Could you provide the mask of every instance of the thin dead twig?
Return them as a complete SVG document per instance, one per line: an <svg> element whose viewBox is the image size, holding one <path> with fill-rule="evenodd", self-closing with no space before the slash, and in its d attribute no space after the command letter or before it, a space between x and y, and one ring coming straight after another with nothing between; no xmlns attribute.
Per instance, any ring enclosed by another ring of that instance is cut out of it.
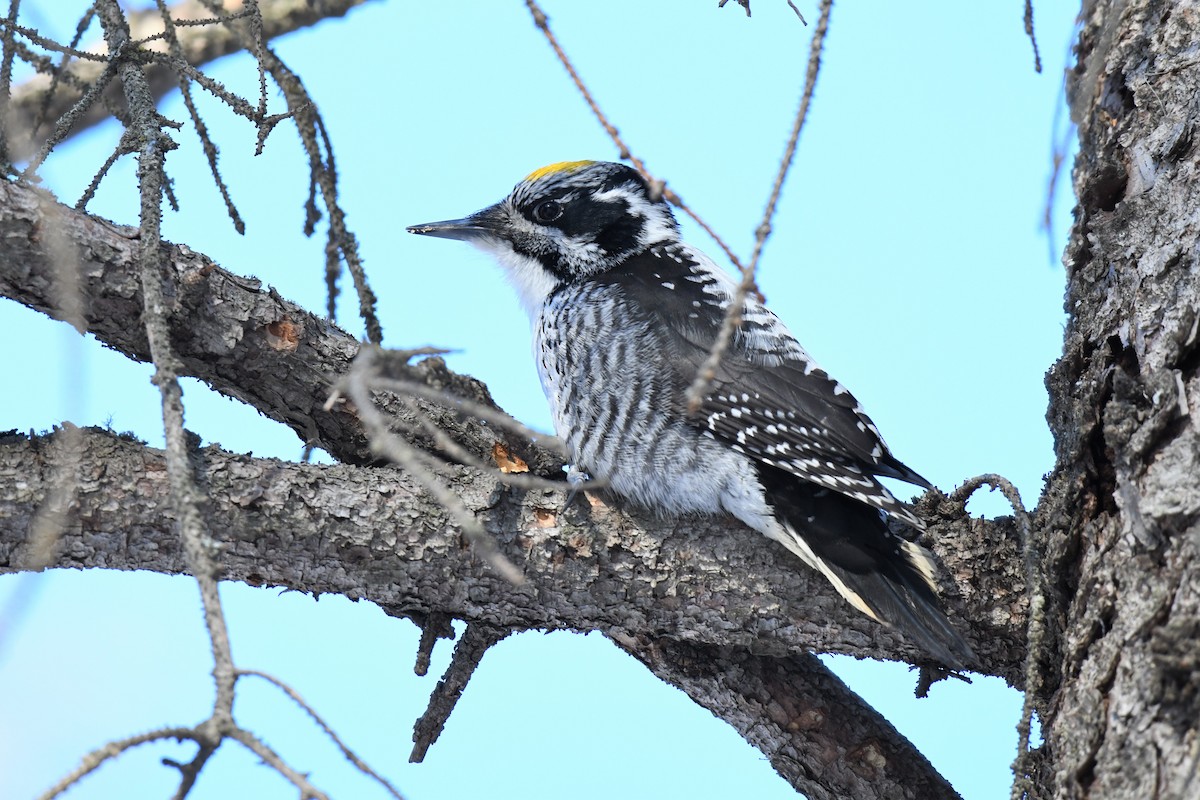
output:
<svg viewBox="0 0 1200 800"><path fill-rule="evenodd" d="M805 120L820 66L820 58L833 0L823 0L819 19L812 39L805 84L787 147L761 223L756 230L756 240L750 262L745 267L733 251L716 232L661 181L651 175L642 160L634 155L602 110L550 28L547 16L535 0L526 0L526 4L536 25L541 31L594 115L615 144L621 158L630 161L656 191L690 217L714 240L742 276L709 354L688 391L689 413L696 413L736 330L740 326L745 300L754 287L757 262L764 244L770 233L770 226L785 179L792 163L800 131ZM749 14L749 0L741 3Z"/></svg>
<svg viewBox="0 0 1200 800"><path fill-rule="evenodd" d="M292 784L300 793L301 800L329 800L328 796L310 783L306 775L295 770L286 763L280 755L249 731L236 726L225 733L226 737L237 741L260 758L265 764L273 769Z"/></svg>
<svg viewBox="0 0 1200 800"><path fill-rule="evenodd" d="M805 80L799 104L781 162L761 221L755 232L755 244L748 264L741 272L741 279L729 304L716 338L705 361L702 365L687 393L689 414L697 413L714 378L721 359L731 343L734 333L740 326L746 300L755 287L758 263L765 243L771 232L771 225L785 181L792 165L800 134L805 122L819 73L824 39L827 33L832 4L832 0L822 0L819 17L811 40Z"/></svg>
<svg viewBox="0 0 1200 800"><path fill-rule="evenodd" d="M615 144L621 159L630 161L651 186L652 193L656 192L686 214L704 230L722 250L728 259L741 271L741 263L733 251L708 223L687 205L678 194L668 189L665 182L656 178L650 173L641 159L634 155L622 139L617 129L602 111L571 61L549 27L548 17L535 0L526 0L526 4L533 18L535 25L539 28L598 121Z"/></svg>
<svg viewBox="0 0 1200 800"><path fill-rule="evenodd" d="M1051 167L1047 188L1041 228L1046 237L1049 265L1061 264L1061 253L1055 245L1054 211L1054 201L1061 183L1061 179L1067 172L1064 167L1071 143L1075 138L1077 126L1068 116L1065 127L1063 121L1067 107L1064 76L1064 87L1056 103L1051 129L1054 133L1051 150Z"/></svg>
<svg viewBox="0 0 1200 800"><path fill-rule="evenodd" d="M84 756L79 765L48 790L39 796L37 800L53 800L61 795L85 777L108 761L140 745L167 739L184 740L196 740L195 729L186 727L168 727L109 742Z"/></svg>
<svg viewBox="0 0 1200 800"><path fill-rule="evenodd" d="M3 22L3 32L0 36L3 51L0 55L0 110L7 108L10 99L13 62L17 54L17 44L14 31L20 4L19 0L10 0L10 6L7 18ZM8 128L8 114L0 114L0 167L7 169L10 162L9 133Z"/></svg>
<svg viewBox="0 0 1200 800"><path fill-rule="evenodd" d="M199 0L180 0L171 5L188 64L199 66L243 49L243 41L230 33L228 28L214 23L230 19L242 19L256 41L268 41L295 30L315 24L327 18L343 16L367 0L323 0L319 3L298 3L293 0L262 0L239 3L238 9L200 19L189 20L180 17L199 16L204 8ZM40 130L41 120L56 118L77 101L79 96L100 72L95 62L107 62L107 55L77 50L78 36L69 51L59 44L45 40L44 49L69 55L77 61L64 63L58 70L34 63L40 74L13 88L11 110L21 128L28 132ZM164 37L159 11L152 7L127 12L134 47L152 43ZM75 135L111 116L125 121L126 116L110 92L84 114L70 134ZM174 86L166 67L155 67L147 71L157 100ZM14 158L26 158L37 149L41 139L32 135L13 142ZM264 92L260 70L260 101ZM33 44L40 42L23 33Z"/></svg>
<svg viewBox="0 0 1200 800"><path fill-rule="evenodd" d="M218 163L218 149L212 140L207 127L196 106L191 89L191 83L182 72L175 71L184 103L202 147L213 181L225 204L227 213L238 234L245 234L245 225L232 199L228 186L221 175ZM182 45L176 33L175 23L165 0L156 0L164 26L163 36L173 59L180 64L187 64ZM262 125L261 114L256 116L255 124ZM256 10L252 5L242 13L247 13Z"/></svg>
<svg viewBox="0 0 1200 800"><path fill-rule="evenodd" d="M140 142L138 176L141 197L139 263L144 302L144 322L155 368L154 380L161 393L166 444L168 473L189 569L201 584L201 593L215 661L214 671L219 707L231 710L233 697L232 660L215 578L216 569L210 554L211 548L197 504L200 493L192 477L187 438L183 426L182 392L178 380L179 361L172 345L166 318L168 303L163 293L160 276L162 204L166 153L175 146L166 133L145 77L138 63L122 60L118 69L124 87L136 137ZM117 57L128 46L130 35L127 21L116 0L101 0L96 6L110 51Z"/></svg>
<svg viewBox="0 0 1200 800"><path fill-rule="evenodd" d="M1042 72L1042 63L1034 28L1033 9L1032 0L1025 0L1024 13L1024 29L1031 43L1035 60L1035 70L1038 74Z"/></svg>
<svg viewBox="0 0 1200 800"><path fill-rule="evenodd" d="M101 73L82 95L76 103L56 120L54 129L34 154L24 172L26 177L32 176L54 148L68 137L77 123L98 100L116 75L119 59L116 56L106 63Z"/></svg>
<svg viewBox="0 0 1200 800"><path fill-rule="evenodd" d="M406 470L426 488L434 498L450 515L480 557L507 580L516 585L523 584L525 580L521 571L504 555L476 517L467 509L461 500L429 467L431 457L391 432L388 421L375 404L372 397L375 385L379 348L364 345L349 370L336 385L334 399L337 393L343 393L352 401L367 432L372 450ZM431 353L430 348L410 352L410 356Z"/></svg>
<svg viewBox="0 0 1200 800"><path fill-rule="evenodd" d="M138 63L120 56L131 40L128 23L117 0L98 0L94 6L123 85L139 155L138 180L141 199L138 262L142 287L144 324L155 371L154 380L160 391L165 435L168 479L187 567L198 582L213 661L212 671L216 692L212 715L194 728L171 728L110 743L86 756L80 767L57 783L45 797L52 799L107 760L143 743L171 737L192 739L200 746L194 758L186 764L171 762L182 774L175 797L181 800L189 793L204 765L225 738L233 738L251 749L301 791L302 797L325 797L257 738L235 725L232 712L236 677L227 628L218 590L213 541L209 537L197 504L201 494L191 472L190 448L183 424L182 394L178 379L180 363L170 340L167 319L168 303L161 284L161 219L164 194L166 153L175 146L165 131L166 121L158 114L149 84Z"/></svg>
<svg viewBox="0 0 1200 800"><path fill-rule="evenodd" d="M237 677L251 676L260 678L273 685L285 694L313 720L341 751L344 757L361 772L376 781L396 800L403 800L402 796L392 784L376 772L345 744L337 734L293 688L272 675L256 670L238 669L236 673Z"/></svg>
<svg viewBox="0 0 1200 800"><path fill-rule="evenodd" d="M19 34L34 44L48 51L57 53L84 61L90 61L100 65L110 60L110 55L77 49L78 41L73 45L64 45L54 40L43 36L35 29L5 20L0 20L0 26Z"/></svg>
<svg viewBox="0 0 1200 800"><path fill-rule="evenodd" d="M374 378L372 388L425 399L461 413L497 425L537 444L561 457L566 458L568 454L565 443L557 437L544 434L525 425L502 411L467 398L462 398L420 383L382 376Z"/></svg>
<svg viewBox="0 0 1200 800"><path fill-rule="evenodd" d="M569 488L575 491L601 488L601 482L589 480L570 485L563 481L557 481L521 472L501 470L498 464L487 464L459 444L440 427L432 422L415 403L406 400L406 405L416 420L416 427L432 438L438 449L457 462L470 466L492 475L500 482L513 487L523 489L535 489L564 490Z"/></svg>

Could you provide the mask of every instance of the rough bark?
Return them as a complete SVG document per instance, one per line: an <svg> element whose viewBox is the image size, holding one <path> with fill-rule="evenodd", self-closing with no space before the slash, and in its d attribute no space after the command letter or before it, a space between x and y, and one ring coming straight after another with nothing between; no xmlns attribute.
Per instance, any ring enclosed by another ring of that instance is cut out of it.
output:
<svg viewBox="0 0 1200 800"><path fill-rule="evenodd" d="M795 784L811 800L838 800L871 797L920 800L959 796L918 751L896 744L903 739L872 708L850 701L854 693L813 655L800 652L784 658L762 658L742 649L707 646L668 638L653 642L616 641L660 677L680 688L707 708L712 706L698 698L718 698L723 718L764 754L780 773L808 776L807 782Z"/></svg>
<svg viewBox="0 0 1200 800"><path fill-rule="evenodd" d="M445 479L508 555L522 567L527 583L514 587L473 556L445 511L405 472L391 467L321 466L234 455L210 446L197 452L197 474L209 495L205 511L224 544L221 560L226 578L370 600L394 613L412 617L438 614L515 629L599 630L615 636L683 639L781 657L804 650L839 652L868 657L920 659L899 637L846 608L816 574L798 568L771 543L720 517L672 521L618 508L593 495L565 504L565 492L507 489L491 474L465 467L450 467ZM159 451L115 434L91 430L85 437L80 494L52 566L183 572ZM0 445L0 573L23 568L28 533L56 469L47 438L8 434ZM986 663L982 671L1003 676L1018 670L985 636L1019 637L1022 617L1004 626L977 622L963 629ZM984 526L963 521L938 528L971 536Z"/></svg>
<svg viewBox="0 0 1200 800"><path fill-rule="evenodd" d="M526 584L514 587L474 558L442 508L408 475L391 467L319 466L229 454L214 446L196 451L193 465L208 498L204 511L227 579L370 600L396 616L455 617L501 630L562 629L604 632L665 680L674 683L761 748L781 774L811 798L954 798L954 791L892 726L839 682L806 650L831 648L880 658L912 653L902 644L848 612L815 575L796 569L769 541L721 520L664 521L624 514L598 500L580 498L565 509L563 492L517 492L501 487L491 475L460 466L447 479L508 555L525 569ZM108 431L83 431L77 454L78 489L50 563L59 567L129 569L179 573L185 570L162 452ZM65 453L51 438L8 434L0 439L0 572L19 570L28 562L28 535L61 476ZM967 635L986 653L986 644L974 630ZM967 535L983 526L961 524Z"/></svg>
<svg viewBox="0 0 1200 800"><path fill-rule="evenodd" d="M1200 60L1195 56L1200 7L1194 2L1093 0L1084 4L1077 65L1068 77L1069 103L1081 137L1074 179L1079 204L1066 256L1068 325L1063 356L1048 376L1057 463L1037 513L1047 537L1044 571L1054 579L1049 618L1057 642L1040 663L1049 683L1043 700L1045 740L1037 780L1042 796L1061 798L1200 798L1198 731L1200 724L1200 580L1196 560L1200 531L1200 435L1194 414L1200 390L1200 266L1196 241L1200 235L1196 86L1200 84Z"/></svg>

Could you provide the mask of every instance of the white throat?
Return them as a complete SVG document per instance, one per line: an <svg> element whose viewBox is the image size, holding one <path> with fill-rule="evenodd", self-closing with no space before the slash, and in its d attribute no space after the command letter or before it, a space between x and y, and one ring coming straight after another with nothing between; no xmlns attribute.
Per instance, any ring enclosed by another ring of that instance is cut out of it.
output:
<svg viewBox="0 0 1200 800"><path fill-rule="evenodd" d="M507 278L517 291L520 301L531 321L541 312L549 295L558 283L558 279L547 271L540 262L535 259L515 252L508 243L490 237L474 242L478 247L493 256L501 265Z"/></svg>

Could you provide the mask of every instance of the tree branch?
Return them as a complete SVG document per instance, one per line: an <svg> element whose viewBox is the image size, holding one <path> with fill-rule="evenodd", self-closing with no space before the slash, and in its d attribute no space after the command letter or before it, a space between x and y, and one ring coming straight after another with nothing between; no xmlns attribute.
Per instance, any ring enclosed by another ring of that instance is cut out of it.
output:
<svg viewBox="0 0 1200 800"><path fill-rule="evenodd" d="M359 348L358 340L324 319L286 300L256 280L224 271L207 257L184 246L167 245L162 256L172 342L181 361L181 374L198 377L221 393L245 403L295 431L303 443L321 447L342 462L365 464L375 461L355 412L344 404L324 409L334 380L347 372ZM136 228L120 226L58 203L49 194L21 184L0 183L0 294L57 319L80 311L63 311L55 283L64 249L74 250L87 330L108 346L134 360L147 362L150 354L143 329L129 322L141 318L142 299L137 267L139 236ZM426 400L385 396L379 398L380 409L415 428L420 426L407 404L414 403L426 419L445 430L476 456L490 460L497 441L525 461L535 475L557 475L562 460L529 442ZM450 372L439 359L426 359L407 378L485 405L496 406L485 386L477 380ZM432 451L439 450L432 436L415 434L414 443ZM45 232L50 225L56 233L52 239Z"/></svg>
<svg viewBox="0 0 1200 800"><path fill-rule="evenodd" d="M432 694L426 712L415 722L413 736L414 746L408 761L415 763L423 761L428 749L440 736L448 719L487 650L511 634L511 630L497 629L485 624L470 623L454 648L451 662Z"/></svg>
<svg viewBox="0 0 1200 800"><path fill-rule="evenodd" d="M652 641L620 641L616 642L659 677L686 692L697 703L713 711L768 757L773 766L811 800L841 800L845 798L887 798L891 800L947 800L960 796L912 745L890 723L864 702L814 656L805 652L781 658L765 658L743 650L667 639Z"/></svg>
<svg viewBox="0 0 1200 800"><path fill-rule="evenodd" d="M812 571L801 568L776 545L725 518L663 519L647 514L620 511L595 496L581 496L564 509L565 492L509 489L488 473L465 467L449 467L449 484L509 558L523 569L527 583L515 587L474 557L447 513L414 478L397 469L301 464L229 454L212 445L194 454L208 497L204 511L220 547L223 578L368 599L396 615L439 614L501 628L595 630L614 636L686 636L697 642L746 649L765 656L787 656L800 651L835 652L880 659L919 660L920 651L849 607ZM88 430L81 442L79 495L50 564L57 567L139 569L181 574L185 569L171 514L161 452L109 433ZM1011 525L942 517L949 500L925 507L938 538L934 543L950 574L973 585L995 611L990 619L970 602L948 593L950 615L961 621L987 672L1019 683L1025 619L1003 593L1020 593L1020 564ZM0 441L0 573L25 568L25 540L38 508L53 487L54 476L42 454L52 439L11 434ZM999 562L974 561L977 548L998 553ZM1011 560L1017 577L1000 567Z"/></svg>
<svg viewBox="0 0 1200 800"><path fill-rule="evenodd" d="M104 71L105 64L98 61L76 60L69 63L56 82L49 73L41 72L13 89L6 113L9 130L13 133L10 156L15 160L28 158L40 148L52 129L51 123L67 112ZM342 16L366 0L259 0L264 41L317 23L326 18ZM185 59L193 65L201 65L242 50L242 42L237 33L225 25L212 24L180 27L178 37ZM75 135L113 116L123 117L125 105L120 85L110 84L99 104L94 104L75 122L70 135ZM152 8L128 13L132 39L141 40L160 34L164 29L159 10ZM146 76L155 101L178 86L178 77L168 65L159 64L146 67ZM182 0L170 9L175 20L193 20L211 18L211 14L200 0Z"/></svg>
<svg viewBox="0 0 1200 800"><path fill-rule="evenodd" d="M803 650L829 649L871 657L911 657L917 652L844 605L815 574L799 569L771 542L717 520L687 524L624 517L595 499L557 513L562 494L507 491L486 473L459 467L452 485L496 537L505 554L525 567L526 585L514 587L474 559L444 510L415 480L398 470L301 464L237 455L210 446L193 454L195 470L208 492L207 516L225 578L371 600L396 616L443 614L503 632L537 629L599 630L734 727L768 755L778 772L811 797L955 797L952 791L905 739ZM80 488L51 563L58 567L142 569L174 574L185 570L162 452L109 432L87 429L80 438ZM54 470L42 455L54 438L7 435L0 445L0 573L23 569L31 520L53 486ZM989 671L1018 673L1018 662ZM981 659L994 651L977 643Z"/></svg>

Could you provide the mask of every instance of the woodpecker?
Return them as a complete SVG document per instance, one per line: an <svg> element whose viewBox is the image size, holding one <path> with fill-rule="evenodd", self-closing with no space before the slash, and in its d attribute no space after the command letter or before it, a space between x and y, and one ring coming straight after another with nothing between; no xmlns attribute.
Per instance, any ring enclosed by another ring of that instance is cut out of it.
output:
<svg viewBox="0 0 1200 800"><path fill-rule="evenodd" d="M976 662L970 647L950 625L937 600L933 560L926 550L891 533L885 521L889 516L920 530L925 524L878 480L884 476L928 488L932 484L895 458L855 398L813 361L782 322L755 297L746 298L738 327L697 410L686 394L710 351L735 290L734 281L705 254L682 241L676 217L636 170L615 162L575 161L552 164L530 173L505 199L465 218L410 226L408 232L467 241L497 258L531 318L537 366L558 435L566 442L575 470L604 481L620 496L665 514L728 513L783 546L826 577L839 594L866 616L899 629L945 667L962 670Z"/></svg>

